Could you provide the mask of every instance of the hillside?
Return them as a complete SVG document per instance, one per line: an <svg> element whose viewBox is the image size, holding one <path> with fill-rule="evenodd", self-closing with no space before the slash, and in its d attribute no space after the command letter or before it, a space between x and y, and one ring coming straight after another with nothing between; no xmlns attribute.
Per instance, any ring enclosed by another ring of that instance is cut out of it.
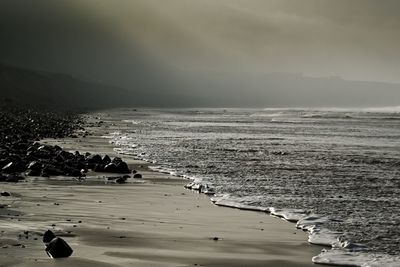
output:
<svg viewBox="0 0 400 267"><path fill-rule="evenodd" d="M0 64L0 90L1 94L0 99L19 104L42 105L78 108L98 108L120 106L128 106L131 94L123 89L106 85L84 81L65 74L53 73L48 72L31 70Z"/></svg>

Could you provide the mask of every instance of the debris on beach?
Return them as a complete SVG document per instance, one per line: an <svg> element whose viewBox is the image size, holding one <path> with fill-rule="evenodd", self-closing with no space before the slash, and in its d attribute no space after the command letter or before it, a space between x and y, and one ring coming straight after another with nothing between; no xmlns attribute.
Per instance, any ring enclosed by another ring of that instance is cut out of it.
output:
<svg viewBox="0 0 400 267"><path fill-rule="evenodd" d="M203 184L194 182L190 182L183 187L190 190L198 191L199 193L203 193L207 195L211 196L215 194L215 190L207 184Z"/></svg>
<svg viewBox="0 0 400 267"><path fill-rule="evenodd" d="M187 184L183 187L187 189L192 189L192 187L196 184L193 182L191 182Z"/></svg>
<svg viewBox="0 0 400 267"><path fill-rule="evenodd" d="M201 193L205 193L203 194L209 195L211 196L215 194L215 192L214 188L208 186L208 184L206 184L202 189Z"/></svg>

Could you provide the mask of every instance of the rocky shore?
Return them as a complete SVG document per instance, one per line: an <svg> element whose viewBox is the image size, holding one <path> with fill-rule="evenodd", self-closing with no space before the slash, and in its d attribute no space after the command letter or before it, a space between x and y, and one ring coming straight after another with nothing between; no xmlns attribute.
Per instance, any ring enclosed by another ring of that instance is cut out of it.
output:
<svg viewBox="0 0 400 267"><path fill-rule="evenodd" d="M68 137L77 138L79 134L81 138L89 134L83 128L84 122L79 115L75 112L12 106L0 106L0 182L17 182L24 179L25 176L36 176L47 177L60 175L74 177L81 179L89 169L98 172L104 172L124 174L129 174L131 171L126 163L122 159L117 157L112 159L107 155L102 156L97 154L93 155L89 153L81 153L77 151L73 153L63 150L60 146L42 145L39 140L46 138L63 138ZM123 176L118 182L124 182L129 176Z"/></svg>
<svg viewBox="0 0 400 267"><path fill-rule="evenodd" d="M127 174L111 175L89 171L81 181L62 175L54 177L30 177L25 175L31 162L26 159L26 170L22 172L23 182L13 183L0 183L1 191L10 192L10 196L0 196L0 265L6 267L29 267L44 266L58 267L69 266L110 267L133 266L248 266L312 266L311 257L318 254L320 249L307 243L305 233L278 219L262 213L222 208L212 204L207 196L188 190L183 187L187 180L154 171L148 168L148 164L130 155L123 156L130 169L137 169L144 177L140 179L129 179L123 186L115 180L108 184L109 179L126 176ZM52 156L47 159L36 158L42 165L55 160L58 154L70 155L66 162L73 162L72 155L87 167L94 166L100 169L117 168L118 156L113 145L105 137L116 131L132 127L131 123L123 122L129 118L115 114L112 109L84 115L86 123L81 125L79 116L75 117L78 121L70 124L73 129L67 138L43 138L33 154L47 153ZM53 253L53 248L62 245L59 239L64 239L72 249L63 250L62 256L72 256L59 260L49 259L48 252L55 258L62 254ZM47 244L44 232L51 230L58 239ZM37 139L31 138L28 147L33 146ZM90 151L91 155L82 152L75 156L75 151ZM61 169L62 163L56 163L56 167ZM26 158L21 151L20 156L21 160ZM50 152L36 152L41 150ZM78 128L84 126L85 130Z"/></svg>

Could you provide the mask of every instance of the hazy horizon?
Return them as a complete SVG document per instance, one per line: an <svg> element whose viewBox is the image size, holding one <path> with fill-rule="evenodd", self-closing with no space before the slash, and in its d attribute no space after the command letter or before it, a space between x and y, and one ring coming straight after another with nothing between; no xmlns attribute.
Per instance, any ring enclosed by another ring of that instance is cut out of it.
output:
<svg viewBox="0 0 400 267"><path fill-rule="evenodd" d="M264 106L318 106L318 100L323 105L348 106L347 91L351 89L356 106L373 105L379 90L383 90L389 100L400 94L400 35L397 31L400 27L400 2L393 0L378 1L368 0L298 0L221 0L217 1L171 0L167 1L145 0L120 0L116 1L98 0L62 0L58 1L42 0L31 1L7 0L0 3L0 32L2 39L0 46L0 62L28 68L64 73L83 79L118 86L130 90L146 104L173 106L185 102L189 105L215 105L219 100L223 106L244 99L243 105ZM381 83L372 83L366 91L358 86L353 87L353 81L372 81L393 83L389 90ZM386 101L378 99L376 105L394 105ZM349 81L345 89L336 87L345 85L334 80ZM305 78L299 83L290 76L299 76ZM357 96L364 95L365 100L359 100ZM284 81L276 82L280 76ZM313 76L317 82L310 81ZM313 88L307 88L310 82Z"/></svg>

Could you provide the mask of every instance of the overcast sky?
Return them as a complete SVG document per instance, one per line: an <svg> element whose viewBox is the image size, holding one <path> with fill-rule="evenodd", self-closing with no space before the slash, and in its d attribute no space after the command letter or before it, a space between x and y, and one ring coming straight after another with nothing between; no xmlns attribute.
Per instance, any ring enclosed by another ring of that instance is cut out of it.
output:
<svg viewBox="0 0 400 267"><path fill-rule="evenodd" d="M29 67L69 73L86 79L99 80L125 87L143 86L149 88L164 86L189 86L191 78L205 75L206 79L216 73L234 73L238 76L246 74L280 72L301 73L306 76L339 76L345 79L400 82L400 1L396 0L111 0L1 0L0 5L0 62Z"/></svg>

